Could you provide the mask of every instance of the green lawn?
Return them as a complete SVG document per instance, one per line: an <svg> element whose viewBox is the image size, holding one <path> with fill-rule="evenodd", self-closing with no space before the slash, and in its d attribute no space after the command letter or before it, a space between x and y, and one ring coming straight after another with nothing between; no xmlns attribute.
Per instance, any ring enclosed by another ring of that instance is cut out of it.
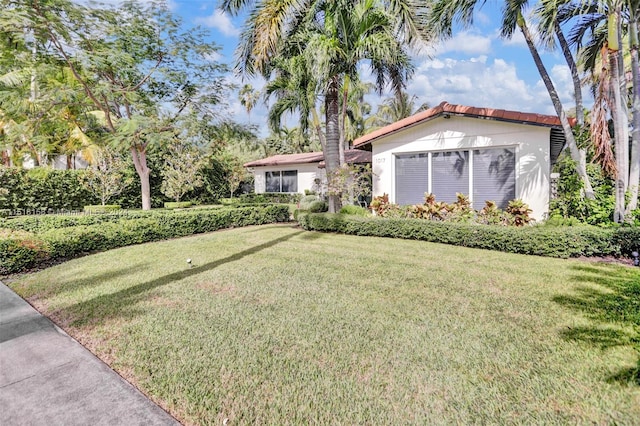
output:
<svg viewBox="0 0 640 426"><path fill-rule="evenodd" d="M151 244L128 247L77 259L12 281L11 286L183 422L191 424L218 424L228 417L230 424L425 424L640 423L640 390L637 346L640 341L640 268L523 256L410 241L305 232L288 224L237 229Z"/></svg>

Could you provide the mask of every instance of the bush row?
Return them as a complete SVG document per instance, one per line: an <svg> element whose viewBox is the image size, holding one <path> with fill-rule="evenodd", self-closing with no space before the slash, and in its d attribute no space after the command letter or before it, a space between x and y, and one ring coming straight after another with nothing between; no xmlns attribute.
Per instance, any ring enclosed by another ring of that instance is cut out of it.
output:
<svg viewBox="0 0 640 426"><path fill-rule="evenodd" d="M349 215L331 214L299 214L298 219L303 229L327 232L336 232L355 235L413 239L476 248L496 250L506 252L562 258L585 256L628 256L632 251L637 250L640 242L640 228L600 228L587 226L579 227L531 227L517 228L487 225L426 221L418 219L389 219L374 217L367 218Z"/></svg>
<svg viewBox="0 0 640 426"><path fill-rule="evenodd" d="M289 208L284 205L272 205L265 207L253 207L249 208L196 210L162 214L151 214L144 217L121 217L120 220L104 221L91 224L81 224L59 228L38 228L36 233L22 230L3 230L0 234L0 274L14 273L37 266L41 261L69 258L85 253L107 250L124 246L214 231L223 228L289 221ZM97 218L102 216L85 216Z"/></svg>

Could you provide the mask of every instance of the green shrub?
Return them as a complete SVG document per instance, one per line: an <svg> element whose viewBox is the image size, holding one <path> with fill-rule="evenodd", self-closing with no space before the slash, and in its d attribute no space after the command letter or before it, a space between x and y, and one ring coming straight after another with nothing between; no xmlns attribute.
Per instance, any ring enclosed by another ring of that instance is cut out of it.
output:
<svg viewBox="0 0 640 426"><path fill-rule="evenodd" d="M294 204L298 203L301 199L302 195L298 193L252 193L248 194L243 194L238 197L238 202L243 203L273 203L290 204Z"/></svg>
<svg viewBox="0 0 640 426"><path fill-rule="evenodd" d="M328 209L328 205L325 201L317 200L310 204L307 210L311 213L319 213L326 212Z"/></svg>
<svg viewBox="0 0 640 426"><path fill-rule="evenodd" d="M289 221L289 205L272 205L261 207L227 208L155 212L136 212L129 215L118 215L114 214L71 216L49 216L22 218L22 220L7 220L6 225L16 225L31 229L34 233L27 232L23 229L11 230L6 228L0 236L0 273L13 273L37 265L41 260L49 258L55 259L68 258L82 254L135 244L215 231L222 228L246 226Z"/></svg>
<svg viewBox="0 0 640 426"><path fill-rule="evenodd" d="M188 201L183 201L185 202L165 202L164 204L164 208L167 209L179 209L188 208L192 206L192 202Z"/></svg>
<svg viewBox="0 0 640 426"><path fill-rule="evenodd" d="M360 206L351 205L347 205L342 207L339 213L341 214L348 215L366 216L370 216L371 214L369 210Z"/></svg>
<svg viewBox="0 0 640 426"><path fill-rule="evenodd" d="M32 267L40 262L49 258L49 248L46 242L33 234L25 231L0 230L0 275L12 273L24 270Z"/></svg>
<svg viewBox="0 0 640 426"><path fill-rule="evenodd" d="M308 210L312 203L313 203L319 200L319 197L315 195L311 194L310 195L306 195L300 199L299 206L300 210Z"/></svg>
<svg viewBox="0 0 640 426"><path fill-rule="evenodd" d="M106 213L116 211L121 209L121 205L86 205L88 206L84 206L83 211L87 213L93 213L91 214L102 213Z"/></svg>
<svg viewBox="0 0 640 426"><path fill-rule="evenodd" d="M590 226L570 227L511 227L406 219L391 219L375 217L368 218L333 214L306 214L298 216L299 223L304 229L328 232L337 232L356 235L412 239L477 248L496 250L506 252L564 258L582 256L627 256L638 247L640 240L640 228L631 227L611 228L602 228Z"/></svg>

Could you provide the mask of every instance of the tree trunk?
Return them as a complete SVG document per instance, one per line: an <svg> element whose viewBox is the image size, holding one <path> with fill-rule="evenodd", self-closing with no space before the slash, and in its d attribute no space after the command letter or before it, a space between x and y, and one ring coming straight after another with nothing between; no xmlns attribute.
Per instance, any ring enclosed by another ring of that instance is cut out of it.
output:
<svg viewBox="0 0 640 426"><path fill-rule="evenodd" d="M631 137L632 141L630 155L631 159L630 163L629 182L630 196L629 203L626 208L625 212L627 216L638 207L638 187L640 184L640 73L639 69L640 65L638 50L638 31L637 18L632 15L629 25L630 48L632 71L632 85L633 89L632 100L632 129Z"/></svg>
<svg viewBox="0 0 640 426"><path fill-rule="evenodd" d="M144 147L136 145L130 148L131 153L135 169L140 179L142 202L142 210L151 210L150 182L149 178L150 174L149 168L147 167L146 154Z"/></svg>
<svg viewBox="0 0 640 426"><path fill-rule="evenodd" d="M579 149L564 109L557 92L544 65L535 45L531 34L521 13L518 18L518 25L524 37L535 64L548 92L555 110L561 122L564 136L572 158L576 164L577 171L583 183L585 195L588 199L594 199L595 197L586 169L586 155L584 151Z"/></svg>
<svg viewBox="0 0 640 426"><path fill-rule="evenodd" d="M559 22L556 19L555 24L555 33L566 61L570 69L574 88L575 103L576 113L575 111L577 124L580 126L584 125L584 112L583 105L582 88L578 71L577 65L572 54L568 43L561 30Z"/></svg>
<svg viewBox="0 0 640 426"><path fill-rule="evenodd" d="M621 69L621 53L619 40L620 30L619 22L620 10L618 9L608 16L608 45L611 69L610 82L613 99L610 108L615 134L614 144L616 161L615 196L614 221L618 223L624 222L626 206L625 198L628 187L629 172L628 131L628 117L625 103L622 95L624 74Z"/></svg>
<svg viewBox="0 0 640 426"><path fill-rule="evenodd" d="M339 90L338 77L336 76L331 78L326 91L325 96L326 135L325 140L326 148L324 154L326 175L330 185L333 177L340 167L339 150L340 141L339 128ZM334 213L338 212L341 207L341 199L340 194L329 194L329 212Z"/></svg>

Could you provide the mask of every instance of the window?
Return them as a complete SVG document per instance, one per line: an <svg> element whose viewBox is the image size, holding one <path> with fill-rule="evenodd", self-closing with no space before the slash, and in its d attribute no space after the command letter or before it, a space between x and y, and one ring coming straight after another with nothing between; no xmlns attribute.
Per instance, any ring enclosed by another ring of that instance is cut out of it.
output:
<svg viewBox="0 0 640 426"><path fill-rule="evenodd" d="M476 209L482 208L485 201L494 201L501 208L506 207L509 201L515 198L515 148L487 148L489 149L407 154L399 154L395 156L395 203L402 205L421 204L424 200L424 192L432 192L438 201L452 202L456 201L456 192L468 195L472 192L472 200Z"/></svg>
<svg viewBox="0 0 640 426"><path fill-rule="evenodd" d="M431 193L433 193L438 201L453 202L457 200L456 193L469 194L469 151L453 151L451 152L444 152L432 153L432 182Z"/></svg>
<svg viewBox="0 0 640 426"><path fill-rule="evenodd" d="M507 206L509 201L515 198L515 148L507 148L505 149L491 149L474 151L473 156L473 198L476 208L481 208L485 201L495 201L498 207L503 209Z"/></svg>
<svg viewBox="0 0 640 426"><path fill-rule="evenodd" d="M297 171L293 170L294 171L281 171L265 172L266 186L265 188L266 192L284 192L293 193L297 192Z"/></svg>
<svg viewBox="0 0 640 426"><path fill-rule="evenodd" d="M428 153L422 153L420 154L409 154L397 155L395 160L396 176L396 203L402 205L422 204L424 201L424 194L428 192Z"/></svg>

